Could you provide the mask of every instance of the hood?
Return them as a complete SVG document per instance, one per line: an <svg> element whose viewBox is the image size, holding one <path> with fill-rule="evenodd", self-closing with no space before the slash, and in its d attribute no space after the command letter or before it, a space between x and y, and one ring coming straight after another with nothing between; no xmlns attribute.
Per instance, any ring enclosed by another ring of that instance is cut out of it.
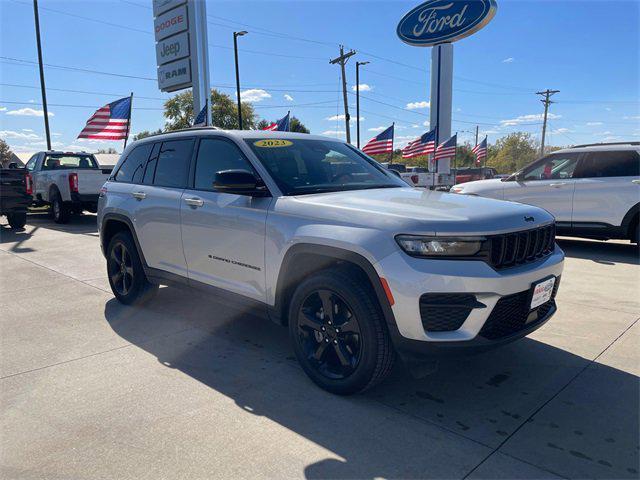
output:
<svg viewBox="0 0 640 480"><path fill-rule="evenodd" d="M500 179L487 179L485 180L479 180L468 182L462 183L454 186L454 188L461 188L463 193L476 193L481 194L489 192L501 192L504 188L504 182Z"/></svg>
<svg viewBox="0 0 640 480"><path fill-rule="evenodd" d="M460 234L468 235L500 233L527 229L552 222L553 218L548 212L536 207L516 203L477 197L413 188L389 188L381 189L337 192L278 198L274 208L275 212L329 221L334 224L342 224L389 231L395 233L437 234L441 235Z"/></svg>

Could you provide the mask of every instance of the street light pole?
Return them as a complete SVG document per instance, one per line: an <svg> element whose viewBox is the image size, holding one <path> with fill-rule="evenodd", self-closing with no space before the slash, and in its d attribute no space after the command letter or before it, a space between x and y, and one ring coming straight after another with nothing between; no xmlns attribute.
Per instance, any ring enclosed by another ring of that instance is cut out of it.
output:
<svg viewBox="0 0 640 480"><path fill-rule="evenodd" d="M237 93L238 122L239 128L242 131L243 127L241 104L240 83L239 76L238 53L237 42L237 37L246 35L249 32L245 31L238 32L233 32L235 62L236 83Z"/></svg>
<svg viewBox="0 0 640 480"><path fill-rule="evenodd" d="M364 62L356 62L356 112L357 134L357 148L360 148L360 92L359 71L359 67L367 64L371 62L366 61Z"/></svg>
<svg viewBox="0 0 640 480"><path fill-rule="evenodd" d="M46 138L47 146L47 150L51 150L51 143L47 104L45 84L43 64L40 31L39 20L38 5L37 0L34 0L33 4L34 10L36 37L38 57L40 78L42 99Z"/></svg>

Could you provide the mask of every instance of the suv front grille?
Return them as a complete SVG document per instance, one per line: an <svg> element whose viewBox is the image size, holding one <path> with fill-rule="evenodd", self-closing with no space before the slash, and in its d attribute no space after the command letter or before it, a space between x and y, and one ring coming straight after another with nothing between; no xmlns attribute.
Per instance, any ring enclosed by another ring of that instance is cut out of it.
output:
<svg viewBox="0 0 640 480"><path fill-rule="evenodd" d="M424 329L428 332L441 332L458 330L466 320L473 308L485 308L485 305L477 301L473 294L453 293L429 293L421 296L419 305L421 318Z"/></svg>
<svg viewBox="0 0 640 480"><path fill-rule="evenodd" d="M531 290L528 290L503 297L498 301L486 322L480 332L482 337L492 340L500 339L517 333L522 330L545 320L551 311L555 309L555 299L559 286L561 277L557 277L552 294L551 300L531 310L528 308L531 300Z"/></svg>
<svg viewBox="0 0 640 480"><path fill-rule="evenodd" d="M524 231L492 236L488 237L489 243L489 252L488 259L492 267L496 269L502 269L524 264L531 262L549 255L553 252L555 245L555 224Z"/></svg>

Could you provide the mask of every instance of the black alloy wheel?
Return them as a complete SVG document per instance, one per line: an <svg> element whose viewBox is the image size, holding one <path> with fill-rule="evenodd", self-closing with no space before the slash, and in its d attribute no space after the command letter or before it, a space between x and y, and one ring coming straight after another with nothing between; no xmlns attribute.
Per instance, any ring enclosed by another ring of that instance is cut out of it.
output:
<svg viewBox="0 0 640 480"><path fill-rule="evenodd" d="M127 296L134 284L134 273L133 264L131 256L123 242L118 242L113 245L108 260L108 271L112 285L119 294L123 296Z"/></svg>
<svg viewBox="0 0 640 480"><path fill-rule="evenodd" d="M352 310L342 297L333 291L324 289L315 291L306 297L302 304L298 314L298 333L304 354L317 371L326 377L333 379L343 379L352 374L357 367L361 357L361 333L358 321Z"/></svg>
<svg viewBox="0 0 640 480"><path fill-rule="evenodd" d="M340 395L348 395L361 392L381 382L390 372L394 362L395 354L377 296L367 278L356 270L345 267L333 267L312 274L299 283L293 292L288 307L288 321L290 337L295 355L303 369L312 381L325 390Z"/></svg>
<svg viewBox="0 0 640 480"><path fill-rule="evenodd" d="M107 250L107 271L109 283L114 294L118 301L127 305L140 304L152 298L158 290L158 285L148 281L132 235L127 231L117 233L110 241Z"/></svg>

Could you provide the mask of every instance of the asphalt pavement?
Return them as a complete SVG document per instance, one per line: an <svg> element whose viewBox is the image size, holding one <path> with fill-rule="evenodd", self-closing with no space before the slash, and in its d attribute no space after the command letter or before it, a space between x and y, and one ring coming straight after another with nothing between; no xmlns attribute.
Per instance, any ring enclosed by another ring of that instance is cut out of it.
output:
<svg viewBox="0 0 640 480"><path fill-rule="evenodd" d="M166 479L191 478L639 478L640 270L636 248L627 243L564 239L558 240L567 257L558 297L559 311L548 324L526 338L484 355L443 362L435 373L417 381L399 364L389 379L366 394L344 398L329 394L312 385L294 359L285 328L215 302L194 291L163 286L154 300L143 307L127 307L116 302L107 284L104 260L100 252L95 215L84 215L61 227L42 215L31 215L24 231L14 232L2 223L0 234L0 478Z"/></svg>

